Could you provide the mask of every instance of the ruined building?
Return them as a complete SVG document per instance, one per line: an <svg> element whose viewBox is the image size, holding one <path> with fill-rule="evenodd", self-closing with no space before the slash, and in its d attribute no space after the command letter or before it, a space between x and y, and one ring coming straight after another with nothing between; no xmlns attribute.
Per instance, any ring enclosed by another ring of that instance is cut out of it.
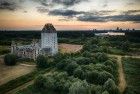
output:
<svg viewBox="0 0 140 94"><path fill-rule="evenodd" d="M42 30L41 33L41 41L37 43L34 41L29 45L21 45L23 46L16 45L18 44L13 41L11 45L11 53L15 54L20 57L25 58L30 58L35 60L36 59L38 55L53 55L57 53L58 51L58 45L57 38L57 34L56 30L52 24L45 24L45 25Z"/></svg>

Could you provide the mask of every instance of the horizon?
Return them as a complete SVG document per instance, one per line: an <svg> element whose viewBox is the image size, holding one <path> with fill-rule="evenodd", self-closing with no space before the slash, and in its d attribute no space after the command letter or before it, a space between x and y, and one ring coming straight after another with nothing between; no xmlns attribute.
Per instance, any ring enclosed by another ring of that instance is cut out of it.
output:
<svg viewBox="0 0 140 94"><path fill-rule="evenodd" d="M140 0L111 0L67 0L69 1L61 0L10 0L1 0L0 3L0 14L1 12L0 19L0 30L16 30L14 31L23 30L41 30L46 23L52 23L58 31L61 30L91 30L95 29L100 30L108 30L112 29L114 30L118 27L122 28L123 30L128 29L132 30L133 28L137 30L140 30Z"/></svg>

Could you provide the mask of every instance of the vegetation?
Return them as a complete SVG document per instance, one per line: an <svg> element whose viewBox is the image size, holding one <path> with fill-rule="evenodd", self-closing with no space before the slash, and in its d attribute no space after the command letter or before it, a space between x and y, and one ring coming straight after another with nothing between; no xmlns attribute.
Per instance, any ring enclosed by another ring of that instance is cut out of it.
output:
<svg viewBox="0 0 140 94"><path fill-rule="evenodd" d="M37 94L39 93L44 94L46 93L51 94L55 94L57 91L57 94L99 94L106 93L106 92L110 94L119 94L119 92L116 83L117 85L117 77L118 79L117 72L117 64L113 62L117 62L113 59L111 59L104 53L99 53L93 54L86 51L84 52L82 52L70 54L62 54L60 53L53 57L51 57L55 63L52 63L49 65L57 68L57 72L55 72L51 74L46 76L42 75L36 78L36 79L33 85L23 90L18 92L17 94ZM110 88L108 89L107 87L108 85L112 87L110 90ZM99 88L100 89L100 93L99 90L95 88Z"/></svg>
<svg viewBox="0 0 140 94"><path fill-rule="evenodd" d="M106 37L93 37L94 33L89 31L87 32L65 32L67 33L62 32L58 32L59 42L68 43L83 44L84 46L81 52L66 54L59 53L52 57L50 57L38 56L37 60L36 61L37 67L42 70L49 69L47 68L52 67L56 69L56 71L51 73L47 75L34 75L32 79L36 76L34 83L28 87L16 93L19 94L57 94L110 94L120 94L120 93L117 86L118 84L118 66L115 59L113 58L109 58L106 53L111 54L123 54L121 55L129 54L138 50L139 48L139 40L132 39L132 38L131 34L127 34L127 36L116 36L110 37L112 36ZM132 64L126 63L124 63L124 66L126 68L125 71L127 74L127 78L128 84L133 85L133 86L128 86L127 90L126 90L125 94L139 94L138 89L140 85L137 83L133 84L133 80L138 82L138 77L134 74L139 73L137 67L140 66L135 62L131 60L129 62L130 62L136 63L137 66L132 66ZM39 39L40 33L38 32L33 33L35 34L30 34L27 32L22 32L21 34L17 33L17 34L9 37L9 39L5 40L5 42L0 41L1 46L2 45L9 45L9 41L11 41L11 39L15 40L14 38L16 37L23 42L25 39L31 40L33 38ZM6 32L3 36L4 40L6 35L13 35L10 33ZM135 70L134 69L129 67L131 66L136 68L137 73L133 73L131 72ZM23 36L27 35L25 34L29 34L24 38ZM128 60L124 60L124 62L128 62ZM5 88L8 87L7 84ZM132 77L132 75L134 76L136 77ZM27 41L25 44L28 43ZM129 91L134 90L131 92ZM138 39L138 37L135 38Z"/></svg>
<svg viewBox="0 0 140 94"><path fill-rule="evenodd" d="M42 55L39 55L36 60L37 67L40 68L45 68L49 66L47 65L49 65L46 57Z"/></svg>
<svg viewBox="0 0 140 94"><path fill-rule="evenodd" d="M16 64L16 56L13 54L7 54L6 56L5 54L4 60L5 64L11 66Z"/></svg>
<svg viewBox="0 0 140 94"><path fill-rule="evenodd" d="M140 94L140 89L139 91L140 87L140 81L139 83L140 75L139 77L140 73L140 69L139 71L140 65L140 59L132 58L124 58L123 61L124 73L125 71L127 85L126 92L125 90L124 94Z"/></svg>

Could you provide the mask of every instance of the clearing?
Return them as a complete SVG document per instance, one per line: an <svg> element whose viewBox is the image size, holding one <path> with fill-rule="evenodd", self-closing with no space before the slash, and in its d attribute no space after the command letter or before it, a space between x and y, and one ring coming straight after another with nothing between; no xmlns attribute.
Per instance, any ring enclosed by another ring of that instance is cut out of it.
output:
<svg viewBox="0 0 140 94"><path fill-rule="evenodd" d="M60 44L59 45L59 50L63 53L72 53L80 51L83 47L83 45L69 44L62 43Z"/></svg>
<svg viewBox="0 0 140 94"><path fill-rule="evenodd" d="M2 58L0 58L0 85L7 83L9 81L19 77L23 75L27 74L31 72L35 69L35 66L29 66L21 64L18 64L14 66L6 66L4 63Z"/></svg>

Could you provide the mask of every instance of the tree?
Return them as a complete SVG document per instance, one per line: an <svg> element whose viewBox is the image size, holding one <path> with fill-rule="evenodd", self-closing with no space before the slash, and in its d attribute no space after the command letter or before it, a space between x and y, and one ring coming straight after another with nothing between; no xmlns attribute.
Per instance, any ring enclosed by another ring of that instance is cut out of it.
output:
<svg viewBox="0 0 140 94"><path fill-rule="evenodd" d="M70 59L65 59L61 61L56 64L56 67L61 70L64 70L66 66L72 62L74 61Z"/></svg>
<svg viewBox="0 0 140 94"><path fill-rule="evenodd" d="M105 91L101 94L109 94L108 91Z"/></svg>
<svg viewBox="0 0 140 94"><path fill-rule="evenodd" d="M46 82L46 78L43 76L42 75L38 76L35 80L33 85L37 90L41 91L45 89L46 89L46 84L45 86Z"/></svg>
<svg viewBox="0 0 140 94"><path fill-rule="evenodd" d="M6 56L5 54L4 60L5 64L11 66L16 64L16 56L13 54L7 54Z"/></svg>
<svg viewBox="0 0 140 94"><path fill-rule="evenodd" d="M75 62L72 62L68 64L65 69L69 75L72 75L74 71L78 66L79 65Z"/></svg>
<svg viewBox="0 0 140 94"><path fill-rule="evenodd" d="M80 66L74 70L74 77L78 77L78 78L83 80L85 77L84 72L81 68Z"/></svg>
<svg viewBox="0 0 140 94"><path fill-rule="evenodd" d="M47 59L42 55L39 55L36 60L37 67L40 68L44 68L48 67L49 63L48 65Z"/></svg>
<svg viewBox="0 0 140 94"><path fill-rule="evenodd" d="M95 58L100 62L106 62L104 61L108 60L108 56L104 53L99 53L101 52L95 54Z"/></svg>
<svg viewBox="0 0 140 94"><path fill-rule="evenodd" d="M75 57L75 62L76 60L77 64L82 65L86 65L93 62L92 61L90 58L84 57L77 57L76 59Z"/></svg>
<svg viewBox="0 0 140 94"><path fill-rule="evenodd" d="M77 81L72 84L69 89L69 94L91 94L89 85L88 84L85 80L83 81Z"/></svg>
<svg viewBox="0 0 140 94"><path fill-rule="evenodd" d="M106 89L109 93L110 94L120 94L119 90L118 89L118 88L113 80L109 78L104 84L103 87L105 91Z"/></svg>
<svg viewBox="0 0 140 94"><path fill-rule="evenodd" d="M88 82L92 84L94 83L95 84L99 83L97 81L98 75L99 77L99 72L95 71L90 71L92 72L88 72L86 76L87 83Z"/></svg>
<svg viewBox="0 0 140 94"><path fill-rule="evenodd" d="M114 79L113 75L108 72L105 71L101 72L100 71L98 78L98 82L97 80L98 84L102 85L110 78L114 80Z"/></svg>

